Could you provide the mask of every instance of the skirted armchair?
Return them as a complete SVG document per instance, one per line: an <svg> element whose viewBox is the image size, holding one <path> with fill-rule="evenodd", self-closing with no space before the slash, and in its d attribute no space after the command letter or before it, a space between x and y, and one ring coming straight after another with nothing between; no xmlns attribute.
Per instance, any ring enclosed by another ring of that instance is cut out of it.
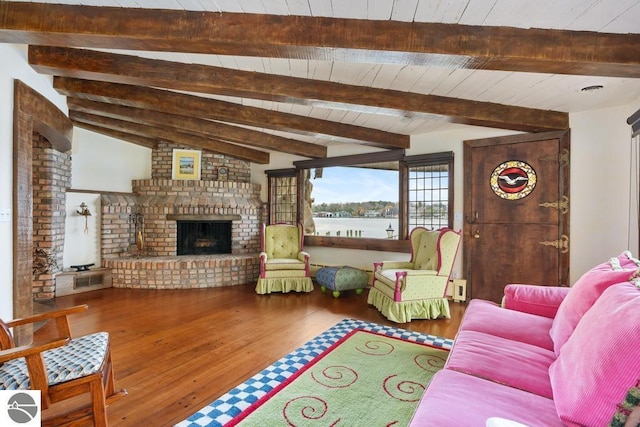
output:
<svg viewBox="0 0 640 427"><path fill-rule="evenodd" d="M400 323L409 322L413 319L434 319L440 317L450 317L449 305L445 295L460 240L460 234L450 229L431 231L418 226L410 233L411 251L411 258L410 262L388 261L374 263L373 283L368 296L368 303L374 306L389 320Z"/></svg>
<svg viewBox="0 0 640 427"><path fill-rule="evenodd" d="M260 255L260 275L257 282L256 290L257 294L267 294L273 292L309 292L313 290L313 285L309 269L309 254L302 251L304 235L302 225L275 224L267 226L263 224L262 231L262 251Z"/></svg>

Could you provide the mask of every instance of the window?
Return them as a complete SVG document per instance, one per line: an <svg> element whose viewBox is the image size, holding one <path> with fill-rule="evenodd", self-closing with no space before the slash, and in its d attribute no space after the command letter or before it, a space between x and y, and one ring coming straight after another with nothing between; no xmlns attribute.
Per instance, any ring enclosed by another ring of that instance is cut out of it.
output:
<svg viewBox="0 0 640 427"><path fill-rule="evenodd" d="M269 183L270 221L281 220L295 216L295 220L305 225L305 244L359 249L401 251L408 250L407 238L412 229L419 226L430 228L453 227L453 152L413 156L404 156L404 150L394 150L368 154L319 159L295 162L296 170L268 171Z"/></svg>
<svg viewBox="0 0 640 427"><path fill-rule="evenodd" d="M305 189L311 189L310 206L303 211L312 218L304 217L305 233L309 235L366 238L398 238L399 199L398 190L399 179L398 164L395 162L390 165L380 164L366 164L355 166L342 166L328 167L314 170Z"/></svg>
<svg viewBox="0 0 640 427"><path fill-rule="evenodd" d="M269 224L282 223L296 224L297 220L297 178L295 169L279 170L267 171L269 199Z"/></svg>
<svg viewBox="0 0 640 427"><path fill-rule="evenodd" d="M404 161L407 167L407 184L408 214L407 219L409 232L414 228L419 226L434 229L453 226L453 182L452 178L453 162L453 153L437 153L439 154L406 157Z"/></svg>

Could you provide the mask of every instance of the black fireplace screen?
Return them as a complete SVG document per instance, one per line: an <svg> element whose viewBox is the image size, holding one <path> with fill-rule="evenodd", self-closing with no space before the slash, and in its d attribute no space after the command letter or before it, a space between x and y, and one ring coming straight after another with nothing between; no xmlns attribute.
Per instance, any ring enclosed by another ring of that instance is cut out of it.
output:
<svg viewBox="0 0 640 427"><path fill-rule="evenodd" d="M214 254L220 254L231 253L231 221L194 221L177 221L177 255L191 255Z"/></svg>

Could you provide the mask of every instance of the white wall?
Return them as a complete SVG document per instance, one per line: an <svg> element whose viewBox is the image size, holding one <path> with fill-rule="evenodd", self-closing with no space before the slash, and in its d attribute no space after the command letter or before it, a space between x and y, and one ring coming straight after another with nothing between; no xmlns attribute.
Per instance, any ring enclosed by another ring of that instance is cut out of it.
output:
<svg viewBox="0 0 640 427"><path fill-rule="evenodd" d="M101 203L99 194L80 193L68 192L66 196L65 242L63 254L63 269L69 269L71 265L95 264L99 267L101 262L100 249L100 237ZM80 210L80 204L84 202L87 206L92 216L85 217L78 215L77 211Z"/></svg>
<svg viewBox="0 0 640 427"><path fill-rule="evenodd" d="M132 191L132 179L149 179L151 175L151 149L139 146L79 128L75 128L72 151L72 190L90 190L128 193ZM63 267L68 268L72 265L95 263L98 267L101 263L100 250L100 197L98 193L76 193L72 191L67 193L66 205L65 244L63 259ZM87 204L92 214L87 220L87 232L85 232L85 218L76 213L82 201Z"/></svg>
<svg viewBox="0 0 640 427"><path fill-rule="evenodd" d="M40 75L27 65L27 47L23 45L0 44L0 58L2 58L2 65L0 69L0 210L12 210L13 192L13 93L14 78L21 80L46 97L66 113L66 98L61 96L53 89L50 76ZM13 318L13 228L11 222L0 222L0 318L9 319Z"/></svg>
<svg viewBox="0 0 640 427"><path fill-rule="evenodd" d="M132 179L149 179L151 175L151 149L128 143L100 134L79 128L74 128L72 167L72 189L95 190L118 192L131 192Z"/></svg>
<svg viewBox="0 0 640 427"><path fill-rule="evenodd" d="M637 236L637 222L635 218L630 218L631 160L631 129L625 120L640 106L640 102L633 105L570 114L571 138L571 181L570 200L571 258L570 275L571 283L575 282L581 275L593 266L605 261L627 249L631 250L634 255L638 255Z"/></svg>

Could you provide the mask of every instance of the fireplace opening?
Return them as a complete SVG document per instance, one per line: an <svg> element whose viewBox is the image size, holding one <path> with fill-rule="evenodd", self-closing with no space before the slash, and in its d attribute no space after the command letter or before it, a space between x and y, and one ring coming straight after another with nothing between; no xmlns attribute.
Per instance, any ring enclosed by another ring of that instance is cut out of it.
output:
<svg viewBox="0 0 640 427"><path fill-rule="evenodd" d="M231 221L208 221L186 220L184 221L177 221L177 255L227 254L231 253Z"/></svg>

